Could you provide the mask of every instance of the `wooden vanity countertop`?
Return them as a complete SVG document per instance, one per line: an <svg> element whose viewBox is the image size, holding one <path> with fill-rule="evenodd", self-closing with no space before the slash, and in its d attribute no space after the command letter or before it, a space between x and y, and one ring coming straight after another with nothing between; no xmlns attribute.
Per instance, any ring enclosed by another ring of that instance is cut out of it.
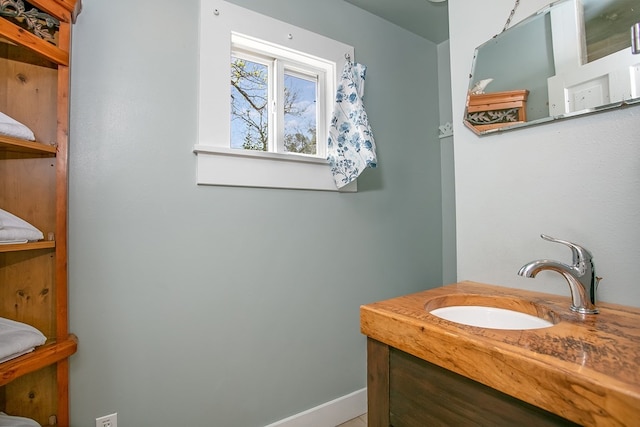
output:
<svg viewBox="0 0 640 427"><path fill-rule="evenodd" d="M471 282L463 282L360 306L361 333L376 340L585 426L623 426L640 425L640 308L598 302L600 314L584 315L570 311L571 298L561 296ZM487 305L529 313L552 321L553 327L531 330L502 330L479 328L450 322L430 314L429 309L453 305Z"/></svg>

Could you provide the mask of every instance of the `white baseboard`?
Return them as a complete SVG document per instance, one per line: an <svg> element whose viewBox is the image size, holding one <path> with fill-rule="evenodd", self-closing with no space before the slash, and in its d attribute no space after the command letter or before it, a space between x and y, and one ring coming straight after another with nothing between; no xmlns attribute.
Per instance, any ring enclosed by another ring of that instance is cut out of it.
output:
<svg viewBox="0 0 640 427"><path fill-rule="evenodd" d="M305 411L294 415L266 426L267 427L334 427L340 424L357 417L367 412L367 389L363 388L354 392Z"/></svg>

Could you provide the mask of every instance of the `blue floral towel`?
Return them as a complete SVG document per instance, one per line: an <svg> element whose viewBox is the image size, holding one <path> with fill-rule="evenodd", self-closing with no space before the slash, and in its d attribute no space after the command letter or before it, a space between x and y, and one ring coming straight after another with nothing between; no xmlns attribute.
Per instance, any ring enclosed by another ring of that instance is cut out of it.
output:
<svg viewBox="0 0 640 427"><path fill-rule="evenodd" d="M356 179L366 167L376 167L377 159L374 140L362 100L364 89L366 66L346 61L336 95L336 102L329 132L328 143L328 160L337 187L341 188Z"/></svg>

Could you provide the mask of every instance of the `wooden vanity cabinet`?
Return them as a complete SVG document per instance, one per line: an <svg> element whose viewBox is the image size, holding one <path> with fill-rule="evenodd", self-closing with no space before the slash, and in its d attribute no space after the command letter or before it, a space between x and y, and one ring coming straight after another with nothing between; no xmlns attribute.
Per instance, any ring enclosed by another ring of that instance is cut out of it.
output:
<svg viewBox="0 0 640 427"><path fill-rule="evenodd" d="M33 325L47 337L47 342L30 353L0 364L0 410L9 414L31 418L43 425L70 426L68 392L69 358L77 350L77 338L68 331L67 298L67 212L69 108L69 78L71 27L81 7L81 0L16 0L10 3L4 2L0 11L0 111L29 127L35 135L36 142L0 135L0 208L25 220L43 232L44 240L31 243L0 245L0 316ZM55 23L47 28L47 21Z"/></svg>
<svg viewBox="0 0 640 427"><path fill-rule="evenodd" d="M360 330L367 339L369 426L458 425L514 426L579 425L598 427L637 426L640 419L640 372L638 358L640 351L640 308L600 302L598 315L584 315L570 310L571 297L464 281L360 306ZM536 329L499 329L476 327L448 321L430 313L433 308L477 305L514 310L551 321L554 326Z"/></svg>
<svg viewBox="0 0 640 427"><path fill-rule="evenodd" d="M368 337L367 355L368 359L368 419L369 427L390 427L459 426L469 425L505 427L520 426L542 427L547 426L577 426L577 424L460 375L423 360Z"/></svg>

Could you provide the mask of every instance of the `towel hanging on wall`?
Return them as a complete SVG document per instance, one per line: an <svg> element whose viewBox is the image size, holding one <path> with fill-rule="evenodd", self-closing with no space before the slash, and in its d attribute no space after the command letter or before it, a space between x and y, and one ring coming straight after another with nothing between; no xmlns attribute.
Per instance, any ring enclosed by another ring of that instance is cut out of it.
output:
<svg viewBox="0 0 640 427"><path fill-rule="evenodd" d="M375 168L377 164L377 159L374 139L363 104L363 99L366 66L346 60L337 91L334 110L329 131L328 144L328 160L337 187L341 188L353 181L368 167Z"/></svg>

